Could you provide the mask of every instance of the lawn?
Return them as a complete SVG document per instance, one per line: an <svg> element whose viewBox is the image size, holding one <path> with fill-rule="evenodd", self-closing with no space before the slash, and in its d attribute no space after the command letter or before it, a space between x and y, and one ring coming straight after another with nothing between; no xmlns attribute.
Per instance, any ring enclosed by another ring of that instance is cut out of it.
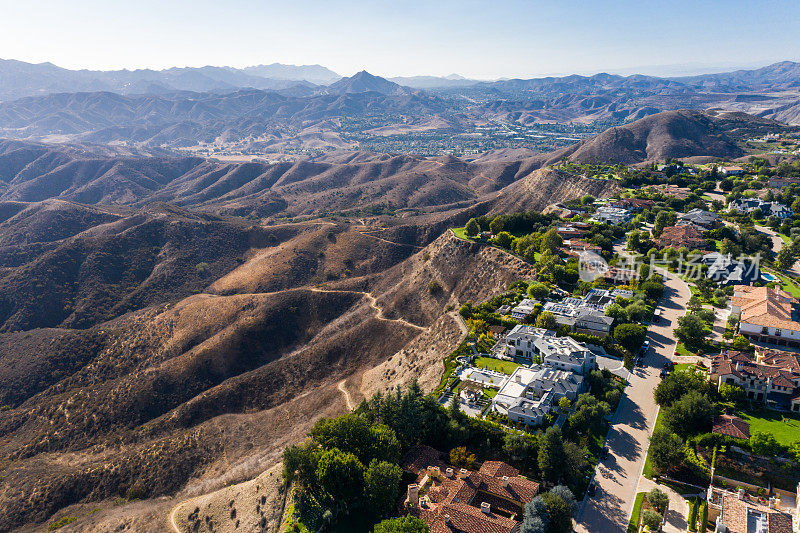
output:
<svg viewBox="0 0 800 533"><path fill-rule="evenodd" d="M490 387L486 387L482 389L482 391L483 395L490 399L494 398L497 395L498 391L497 389L489 388Z"/></svg>
<svg viewBox="0 0 800 533"><path fill-rule="evenodd" d="M462 228L453 228L453 230L452 230L456 237L457 237L464 240L474 240L466 236L465 231L465 227L460 227Z"/></svg>
<svg viewBox="0 0 800 533"><path fill-rule="evenodd" d="M642 504L644 500L646 493L642 492L636 495L635 502L633 508L631 517L628 528L628 533L634 533L638 530L638 526L639 522Z"/></svg>
<svg viewBox="0 0 800 533"><path fill-rule="evenodd" d="M480 357L475 360L475 365L476 367L500 372L506 374L512 374L516 368L520 366L520 365L511 361L500 360L487 357Z"/></svg>
<svg viewBox="0 0 800 533"><path fill-rule="evenodd" d="M779 278L781 282L781 288L796 298L800 298L800 288L788 277L776 271L769 271L769 273Z"/></svg>
<svg viewBox="0 0 800 533"><path fill-rule="evenodd" d="M796 441L800 440L800 419L797 415L785 414L778 412L765 409L757 411L741 411L736 414L749 423L751 435L757 432L764 432L772 434L779 443L783 445L788 445Z"/></svg>
<svg viewBox="0 0 800 533"><path fill-rule="evenodd" d="M653 475L653 467L651 463L651 459L649 447L642 473L647 479L652 479ZM663 410L659 409L657 418L656 419L653 430L661 427Z"/></svg>

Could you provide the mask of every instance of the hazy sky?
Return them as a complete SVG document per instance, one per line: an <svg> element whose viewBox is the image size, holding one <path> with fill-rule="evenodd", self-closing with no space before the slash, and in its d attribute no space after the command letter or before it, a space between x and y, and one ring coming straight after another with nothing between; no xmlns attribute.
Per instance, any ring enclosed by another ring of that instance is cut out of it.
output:
<svg viewBox="0 0 800 533"><path fill-rule="evenodd" d="M0 57L35 62L49 61L63 67L102 69L218 65L244 66L263 63L322 64L346 76L362 69L384 76L425 74L442 75L456 73L476 78L528 77L552 74L638 71L666 74L718 70L800 59L800 1L716 0L608 0L604 1L536 0L433 0L423 1L345 0L312 1L294 0L127 0L0 0Z"/></svg>

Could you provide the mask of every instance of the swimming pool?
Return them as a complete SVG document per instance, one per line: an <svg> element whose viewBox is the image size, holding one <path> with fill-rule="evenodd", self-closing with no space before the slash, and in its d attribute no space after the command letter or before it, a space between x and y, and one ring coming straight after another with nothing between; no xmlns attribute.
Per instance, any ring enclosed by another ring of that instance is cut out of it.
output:
<svg viewBox="0 0 800 533"><path fill-rule="evenodd" d="M762 272L761 276L764 280L768 282L772 282L777 281L777 278L771 274Z"/></svg>

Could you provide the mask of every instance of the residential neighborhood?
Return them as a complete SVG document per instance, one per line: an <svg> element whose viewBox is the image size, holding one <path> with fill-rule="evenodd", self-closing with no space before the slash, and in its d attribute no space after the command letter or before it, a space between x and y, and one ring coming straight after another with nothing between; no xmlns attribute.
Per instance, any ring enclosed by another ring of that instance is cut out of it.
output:
<svg viewBox="0 0 800 533"><path fill-rule="evenodd" d="M696 165L673 160L648 167L564 164L573 172L585 171L618 180L620 192L606 199L584 196L538 211L477 216L451 232L475 250L490 247L533 266L532 274L513 281L484 301L463 301L450 309L464 333L456 350L441 355L443 372L437 387L427 397L413 386L366 400L353 411L359 416L392 427L406 450L399 466L407 477L396 495L394 512L419 520L429 531L445 533L564 531L766 533L800 531L800 281L800 176L776 176L785 169L757 159L745 162ZM557 519L558 529L531 529L533 523Z"/></svg>

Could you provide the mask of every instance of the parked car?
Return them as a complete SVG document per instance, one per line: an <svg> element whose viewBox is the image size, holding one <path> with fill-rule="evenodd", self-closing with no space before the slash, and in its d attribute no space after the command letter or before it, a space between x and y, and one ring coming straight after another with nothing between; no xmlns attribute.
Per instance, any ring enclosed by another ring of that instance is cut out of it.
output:
<svg viewBox="0 0 800 533"><path fill-rule="evenodd" d="M646 355L649 350L650 346L650 344L649 340L645 340L641 347L640 352L640 354L645 355Z"/></svg>

